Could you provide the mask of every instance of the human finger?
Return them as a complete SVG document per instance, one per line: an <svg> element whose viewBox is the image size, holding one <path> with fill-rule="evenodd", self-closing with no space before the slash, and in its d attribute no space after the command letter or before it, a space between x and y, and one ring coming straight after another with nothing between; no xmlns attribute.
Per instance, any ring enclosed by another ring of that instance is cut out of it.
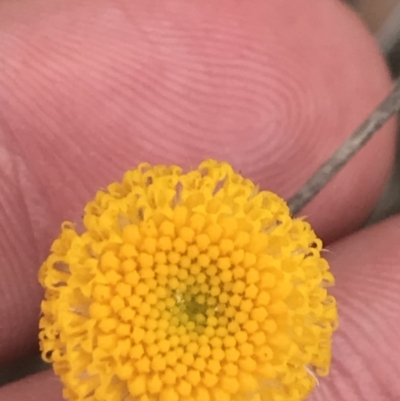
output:
<svg viewBox="0 0 400 401"><path fill-rule="evenodd" d="M400 373L400 348L398 340L398 334L400 327L400 277L399 262L400 250L398 246L400 239L400 217L398 216L335 243L330 250L330 257L337 282L334 292L339 305L340 327L334 341L332 370L328 379L323 381L310 401L320 401L328 399L335 399L343 401L367 401L372 400L395 401L400 393L400 384L398 380Z"/></svg>
<svg viewBox="0 0 400 401"><path fill-rule="evenodd" d="M373 40L353 14L337 1L316 2L305 0L283 5L282 1L239 3L229 0L188 3L172 0L155 5L145 1L41 1L34 2L5 2L0 5L0 49L3 71L0 81L0 142L2 146L2 190L0 197L4 211L0 218L6 228L1 239L2 251L0 319L9 322L0 333L0 361L6 361L30 352L36 344L38 306L42 293L36 282L37 270L63 220L79 220L82 207L97 189L118 178L126 170L143 161L154 163L176 163L188 168L209 157L225 160L261 186L288 198L331 153L389 90L390 79ZM328 241L354 229L368 213L378 196L390 169L393 156L394 131L392 125L385 128L350 164L305 212L321 236Z"/></svg>

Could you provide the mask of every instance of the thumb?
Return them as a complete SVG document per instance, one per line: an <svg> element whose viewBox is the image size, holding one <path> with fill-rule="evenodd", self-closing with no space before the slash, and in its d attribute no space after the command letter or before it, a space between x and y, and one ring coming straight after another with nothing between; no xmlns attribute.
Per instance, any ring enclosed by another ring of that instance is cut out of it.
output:
<svg viewBox="0 0 400 401"><path fill-rule="evenodd" d="M333 361L331 374L316 391L310 401L320 401L331 399L346 401L395 401L400 393L400 348L398 340L400 325L400 271L398 267L400 232L400 217L395 217L343 240L331 246L330 261L337 280L335 291L339 307L340 325L339 330L334 338Z"/></svg>
<svg viewBox="0 0 400 401"><path fill-rule="evenodd" d="M2 142L21 158L46 197L46 209L54 210L54 222L76 215L94 191L140 162L181 164L185 167L194 167L202 159L211 157L228 161L262 186L289 198L332 153L389 91L390 79L373 39L352 13L337 0L283 2L279 0L244 2L205 0L188 4L179 0L169 0L157 4L143 0L42 1L3 3L0 18L3 33L0 41L4 70L1 85ZM392 124L384 129L306 211L319 234L327 241L331 241L355 229L365 218L376 201L392 164L394 140Z"/></svg>

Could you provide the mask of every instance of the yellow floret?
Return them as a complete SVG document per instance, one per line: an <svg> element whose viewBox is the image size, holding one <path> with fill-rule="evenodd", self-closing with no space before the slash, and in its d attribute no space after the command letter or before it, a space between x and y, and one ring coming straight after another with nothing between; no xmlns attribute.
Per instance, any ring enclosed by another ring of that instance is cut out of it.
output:
<svg viewBox="0 0 400 401"><path fill-rule="evenodd" d="M44 359L52 363L64 386L64 396L71 401L303 401L317 384L316 376L328 374L331 358L331 336L337 325L337 304L326 288L334 282L327 263L320 255L322 244L306 221L292 218L285 202L273 193L259 190L253 183L235 172L229 164L207 160L195 170L184 173L178 166L152 166L145 163L126 173L122 181L112 184L85 207L84 230L80 233L72 223L63 223L60 236L52 245L51 254L41 267L39 279L45 290L40 327L40 344Z"/></svg>

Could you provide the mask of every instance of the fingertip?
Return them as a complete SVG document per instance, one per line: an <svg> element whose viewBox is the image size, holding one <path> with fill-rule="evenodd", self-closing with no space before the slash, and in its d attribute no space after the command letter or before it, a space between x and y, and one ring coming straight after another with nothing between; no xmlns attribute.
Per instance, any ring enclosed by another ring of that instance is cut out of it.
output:
<svg viewBox="0 0 400 401"><path fill-rule="evenodd" d="M286 4L278 0L247 3L226 0L218 2L204 1L188 4L176 0L156 5L140 0L135 2L106 0L81 2L75 1L51 3L44 0L23 10L25 24L7 24L14 40L7 32L3 32L2 53L6 61L4 89L7 99L1 102L8 129L5 134L17 138L19 150L45 187L58 221L73 216L95 190L118 178L126 170L141 162L182 164L185 168L193 168L202 160L210 157L228 161L263 188L275 191L288 199L356 128L390 90L391 82L385 63L373 39L362 24L349 9L337 1L313 2L302 0ZM392 120L352 161L303 212L309 217L319 235L328 243L356 229L366 217L376 202L389 175L394 155L395 125ZM29 52L29 68L14 61ZM59 185L68 176L72 190ZM47 18L36 18L31 8Z"/></svg>
<svg viewBox="0 0 400 401"><path fill-rule="evenodd" d="M339 399L344 401L371 400L392 401L400 391L398 376L400 369L400 348L398 344L398 330L400 326L400 272L398 268L400 231L400 217L395 217L352 235L331 245L328 257L337 282L332 292L337 300L339 312L339 331L334 335L333 360L331 374L310 399L314 400Z"/></svg>

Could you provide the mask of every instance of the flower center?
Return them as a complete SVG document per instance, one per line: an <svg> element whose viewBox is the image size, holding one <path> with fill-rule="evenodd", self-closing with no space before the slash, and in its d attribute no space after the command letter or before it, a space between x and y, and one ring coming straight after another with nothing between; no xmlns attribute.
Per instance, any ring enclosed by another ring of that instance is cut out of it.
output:
<svg viewBox="0 0 400 401"><path fill-rule="evenodd" d="M194 295L190 290L186 294L175 294L175 298L180 309L180 313L184 316L188 316L189 321L194 322L201 327L196 327L196 332L201 332L203 325L200 324L201 321L205 321L206 317L207 307L206 303L204 302L205 298L204 296L202 297Z"/></svg>

